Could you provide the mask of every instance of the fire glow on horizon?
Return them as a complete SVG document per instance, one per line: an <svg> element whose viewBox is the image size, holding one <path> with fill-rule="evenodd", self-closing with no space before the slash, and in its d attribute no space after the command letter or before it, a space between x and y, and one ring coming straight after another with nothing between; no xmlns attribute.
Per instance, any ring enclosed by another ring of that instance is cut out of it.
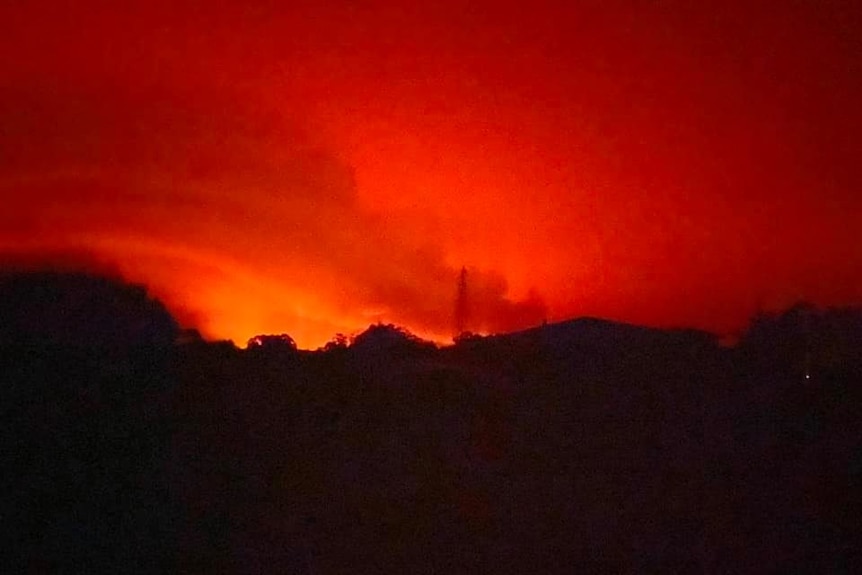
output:
<svg viewBox="0 0 862 575"><path fill-rule="evenodd" d="M854 235L862 223L857 152L862 127L859 10L831 1L766 10L744 3L612 2L593 7L546 1L530 3L444 1L423 5L381 0L368 3L225 2L206 10L180 2L27 2L0 6L0 126L0 251L38 259L68 252L108 263L132 281L145 283L179 315L208 335L244 342L255 334L289 332L303 348L321 346L337 332L352 333L376 321L393 322L438 341L451 335L460 266L470 268L470 326L473 331L505 331L582 314L656 325L688 325L726 333L738 329L758 306L780 307L804 298L824 305L862 303L862 252Z"/></svg>

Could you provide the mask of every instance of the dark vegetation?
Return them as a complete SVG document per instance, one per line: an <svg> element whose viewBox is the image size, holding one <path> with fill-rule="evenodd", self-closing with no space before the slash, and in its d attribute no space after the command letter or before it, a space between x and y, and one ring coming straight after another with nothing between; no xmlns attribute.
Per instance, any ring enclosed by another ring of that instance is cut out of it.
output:
<svg viewBox="0 0 862 575"><path fill-rule="evenodd" d="M0 279L0 477L3 572L374 573L570 573L574 572L817 573L862 572L858 525L862 507L862 313L857 309L819 309L801 305L776 316L758 315L736 347L721 347L711 335L694 331L664 331L584 319L496 337L464 336L457 345L439 349L393 326L376 325L351 340L341 335L319 352L300 351L288 335L260 336L241 351L228 342L205 342L193 332L180 332L164 308L139 288L81 275L27 274Z"/></svg>

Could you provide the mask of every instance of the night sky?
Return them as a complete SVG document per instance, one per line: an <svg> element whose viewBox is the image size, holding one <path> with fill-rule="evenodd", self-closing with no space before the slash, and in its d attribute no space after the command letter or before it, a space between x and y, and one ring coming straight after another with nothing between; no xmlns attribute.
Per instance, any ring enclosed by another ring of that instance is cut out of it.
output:
<svg viewBox="0 0 862 575"><path fill-rule="evenodd" d="M0 5L0 244L3 259L115 270L131 281L146 283L183 321L199 326L204 335L244 342L255 334L288 332L303 348L320 346L337 332L352 333L376 321L392 322L440 342L451 337L459 271L468 267L469 329L495 333L585 315L659 326L692 326L732 334L758 309L781 308L804 298L822 305L862 304L862 5L858 2L647 1L523 2L488 1L222 2L8 1Z"/></svg>

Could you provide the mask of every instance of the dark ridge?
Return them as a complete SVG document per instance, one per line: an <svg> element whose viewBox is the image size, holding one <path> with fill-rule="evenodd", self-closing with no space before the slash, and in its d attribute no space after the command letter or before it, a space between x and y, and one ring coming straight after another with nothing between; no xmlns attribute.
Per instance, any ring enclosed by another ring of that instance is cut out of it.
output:
<svg viewBox="0 0 862 575"><path fill-rule="evenodd" d="M465 336L452 346L438 348L393 325L376 325L352 339L341 336L317 352L300 351L288 334L260 335L243 351L229 342L207 342L192 330L180 332L163 307L141 288L85 275L40 273L0 280L0 433L0 518L0 567L4 572L357 573L760 573L862 571L858 523L862 502L862 311L803 307L756 318L735 348L720 347L712 335L692 330L660 330L585 318L498 336Z"/></svg>
<svg viewBox="0 0 862 575"><path fill-rule="evenodd" d="M16 342L70 347L97 348L152 345L157 346L172 345L178 334L178 325L162 303L149 297L143 286L125 284L119 280L96 276L81 272L73 273L38 271L10 273L0 273L0 346Z"/></svg>

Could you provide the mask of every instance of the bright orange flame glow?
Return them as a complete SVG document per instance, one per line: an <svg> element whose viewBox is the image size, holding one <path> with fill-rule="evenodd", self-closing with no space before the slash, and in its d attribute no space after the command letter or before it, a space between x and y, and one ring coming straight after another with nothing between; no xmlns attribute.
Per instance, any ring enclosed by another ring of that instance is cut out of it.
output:
<svg viewBox="0 0 862 575"><path fill-rule="evenodd" d="M205 14L158 0L130 8L87 0L58 10L30 2L0 7L0 20L11 24L0 40L0 248L15 253L83 252L109 262L130 280L143 283L208 336L245 341L258 333L289 332L303 348L321 346L337 332L352 333L376 321L394 322L440 342L451 337L458 270L469 267L470 327L476 331L503 331L583 314L657 325L688 325L726 332L738 329L757 306L778 307L803 298L823 304L862 303L862 254L854 234L862 222L856 152L862 125L858 35L846 33L848 14L831 7L787 7L779 13L744 6L694 11L687 5L613 2L601 8L540 1L528 12L506 2L409 4L383 1L354 6L221 3Z"/></svg>

